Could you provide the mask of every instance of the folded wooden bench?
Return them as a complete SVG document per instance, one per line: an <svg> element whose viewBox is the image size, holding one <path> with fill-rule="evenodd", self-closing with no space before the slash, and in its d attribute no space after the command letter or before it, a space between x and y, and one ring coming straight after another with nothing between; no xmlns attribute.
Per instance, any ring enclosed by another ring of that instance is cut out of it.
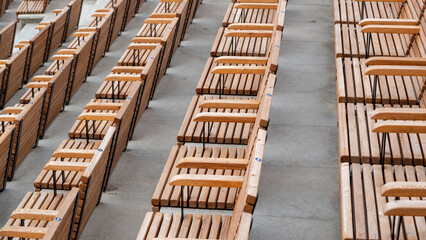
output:
<svg viewBox="0 0 426 240"><path fill-rule="evenodd" d="M383 142L386 142L386 150L383 157L384 163L401 164L424 164L426 159L426 134L404 133L390 133L388 137L382 142L383 135L374 131L374 127L380 119L372 119L373 109L373 104L361 104L363 103L351 104L339 103L338 106L339 148L339 157L341 162L379 163L381 157L380 150ZM418 106L407 106L401 107L398 105L382 105L376 104L376 109L382 111L381 108L389 109L418 109Z"/></svg>
<svg viewBox="0 0 426 240"><path fill-rule="evenodd" d="M107 12L112 9L113 9L113 15L110 32L109 38L107 44L107 50L105 51L108 51L110 46L121 33L125 25L124 26L125 20L126 8L127 0L112 0L107 3L107 4L104 9L99 9L96 11L101 12Z"/></svg>
<svg viewBox="0 0 426 240"><path fill-rule="evenodd" d="M1 89L0 108L3 108L5 104L27 80L26 72L28 67L29 56L30 50L30 44L19 44L15 46L20 49L12 55L9 60L0 60L0 69L2 76L3 74Z"/></svg>
<svg viewBox="0 0 426 240"><path fill-rule="evenodd" d="M135 117L137 116L137 102L138 96L141 90L141 83L136 81L132 87L132 93L124 100L95 99L86 105L85 109L69 131L68 136L73 139L83 138L87 141L91 139L103 139L109 128L112 126L116 127L117 131L117 137L114 143L115 152L113 166L114 168L121 154L126 148L131 130L134 126Z"/></svg>
<svg viewBox="0 0 426 240"><path fill-rule="evenodd" d="M197 94L235 95L249 95L253 96L257 95L260 87L264 78L264 74L269 72L276 73L279 54L279 46L278 49L271 57L239 57L227 56L208 59L202 74L196 88Z"/></svg>
<svg viewBox="0 0 426 240"><path fill-rule="evenodd" d="M179 19L177 23L178 27L176 33L175 31L176 37L176 42L173 49L173 55L183 38L188 24L188 17L190 5L190 1L186 0L161 0L153 11L149 18L173 18L177 17Z"/></svg>
<svg viewBox="0 0 426 240"><path fill-rule="evenodd" d="M151 69L144 67L122 66L117 66L112 69L110 74L106 77L104 82L98 90L96 94L96 98L105 99L111 99L113 100L118 99L123 100L132 95L134 91L133 89L135 85L132 83L136 81L141 83L142 89L138 97L137 102L137 121L139 120L144 110L148 105L150 95L152 91L153 81L152 74L153 76L155 71L152 64Z"/></svg>
<svg viewBox="0 0 426 240"><path fill-rule="evenodd" d="M337 83L336 87L338 102L342 103L346 102L351 103L372 103L374 97L376 103L411 105L417 105L420 96L426 80L421 76L415 76L413 72L409 71L401 71L405 68L416 68L413 64L417 64L417 68L422 68L423 58L389 57L370 57L368 60L355 58L336 58L336 71ZM379 64L385 64L389 70L379 72L378 66L382 68L385 66ZM409 59L418 59L418 61L412 61ZM376 92L376 97L373 96L373 92ZM394 72L400 69L400 72ZM411 64L412 66L406 65Z"/></svg>
<svg viewBox="0 0 426 240"><path fill-rule="evenodd" d="M70 43L67 49L62 49L57 52L57 55L73 55L74 59L69 82L67 95L66 100L67 105L71 98L86 79L90 71L90 66L92 55L91 55L95 48L94 44L95 40L96 32L77 32L72 35L76 38ZM55 70L56 66L52 65L46 70L46 74L52 74Z"/></svg>
<svg viewBox="0 0 426 240"><path fill-rule="evenodd" d="M424 164L420 165L401 165L357 163L342 163L340 166L340 190L341 210L342 238L347 239L392 239L392 230L398 226L395 222L395 218L391 217L393 210L392 205L395 206L395 191L401 190L389 188L389 184L404 184L404 182L426 182ZM426 232L426 225L424 216L417 217L408 215L403 217L403 230L400 231L400 239L424 239ZM401 196L403 201L405 196Z"/></svg>
<svg viewBox="0 0 426 240"><path fill-rule="evenodd" d="M38 32L31 40L27 41L21 41L20 44L30 44L30 48L29 59L27 62L27 70L26 79L27 79L31 76L38 70L40 66L42 66L47 59L46 54L50 29L50 25L42 27L40 27Z"/></svg>
<svg viewBox="0 0 426 240"><path fill-rule="evenodd" d="M269 113L272 101L273 90L276 76L272 74L264 76L262 89L259 92L257 98L253 97L239 97L201 96L197 95L193 97L177 137L178 142L218 143L233 144L248 144L250 133L258 128L267 128L269 120Z"/></svg>
<svg viewBox="0 0 426 240"><path fill-rule="evenodd" d="M82 0L73 0L68 4L69 10L69 11L66 29L66 37L70 36L73 31L77 29L79 24L81 11L82 7ZM67 39L62 40L65 42L66 40Z"/></svg>
<svg viewBox="0 0 426 240"><path fill-rule="evenodd" d="M256 142L254 154L251 156L244 174L240 176L226 176L183 174L175 176L169 183L184 190L187 188L197 189L206 187L218 189L240 189L235 202L235 206L232 215L190 214L184 214L183 208L180 214L167 213L157 212L158 213L149 212L146 214L137 238L138 240L155 239L248 239L251 223L251 215L253 208L246 209L246 205L253 205L256 201L263 156L263 150L265 139ZM204 166L212 171L224 171L214 169L225 169L232 172L232 169L240 169L231 163L222 165L220 164L209 163ZM258 134L266 137L266 131ZM182 194L182 202L185 202L185 194Z"/></svg>
<svg viewBox="0 0 426 240"><path fill-rule="evenodd" d="M40 22L39 25L40 26L50 25L50 29L49 38L47 46L46 53L47 57L54 53L59 46L61 46L64 41L66 32L65 29L67 22L69 8L67 7L63 9L57 9L52 12L56 14L56 16L52 21L48 22Z"/></svg>
<svg viewBox="0 0 426 240"><path fill-rule="evenodd" d="M226 56L250 56L263 57L267 56L268 50L271 42L274 42L275 36L281 37L281 31L277 31L275 24L234 23L225 28L224 27L220 28L217 34L211 50L211 57Z"/></svg>
<svg viewBox="0 0 426 240"><path fill-rule="evenodd" d="M172 19L168 18L149 18L145 20L144 24L137 34L135 38L130 42L135 43L160 43L163 47L163 51L160 57L161 65L159 76L160 79L165 73L171 59L172 55L172 51L174 48L176 40L176 34L178 23L179 18L176 17Z"/></svg>
<svg viewBox="0 0 426 240"><path fill-rule="evenodd" d="M15 171L19 166L33 147L37 145L41 126L41 114L43 111L43 107L45 103L46 89L42 89L36 93L32 101L27 104L18 104L13 107L5 108L0 116L0 123L7 125L7 123L14 125L16 129L15 138L14 136L12 153L10 165L8 171L8 180L12 179Z"/></svg>
<svg viewBox="0 0 426 240"><path fill-rule="evenodd" d="M271 1L267 3L262 2L240 0L239 1L230 3L223 21L221 26L226 27L234 23L248 23L269 24L274 23L274 20L277 14L279 15L277 23L277 30L283 31L284 27L284 20L287 3L287 0L281 0Z"/></svg>
<svg viewBox="0 0 426 240"><path fill-rule="evenodd" d="M105 11L105 9L99 9L91 16L95 19L86 27L79 28L77 32L94 32L96 33L93 45L94 46L91 54L91 58L89 74L90 74L94 67L104 54L108 47L108 40L110 39L111 29L112 28L114 11L113 9L108 9L108 12Z"/></svg>
<svg viewBox="0 0 426 240"><path fill-rule="evenodd" d="M73 235L72 239L77 239L83 230L95 207L99 202L107 179L111 171L112 155L115 149L114 146L116 131L115 127L110 127L101 141L97 140L91 140L88 142L80 140L64 140L61 145L52 155L52 157L44 167L43 170L34 183L37 192L44 188L52 189L56 192L60 189L68 190L78 186L81 192L78 202L78 206L73 228Z"/></svg>
<svg viewBox="0 0 426 240"><path fill-rule="evenodd" d="M0 59L4 59L12 55L13 46L14 42L16 29L17 21L13 21L10 23L5 27L0 30Z"/></svg>
<svg viewBox="0 0 426 240"><path fill-rule="evenodd" d="M80 195L80 191L78 188L74 188L67 193L60 193L56 194L49 192L38 193L28 192L15 211L13 211L6 224L0 230L0 239L4 240L9 239L47 239L51 240L60 239L70 239L74 219L77 207L77 202Z"/></svg>
<svg viewBox="0 0 426 240"><path fill-rule="evenodd" d="M55 61L51 64L56 67L56 72L52 75L40 75L32 78L32 82L28 83L25 87L29 89L20 99L20 103L25 104L29 103L40 89L46 89L46 100L43 109L42 120L40 132L40 137L42 138L47 128L61 111L63 110L65 105L72 65L74 59L72 55L56 55L51 58Z"/></svg>
<svg viewBox="0 0 426 240"><path fill-rule="evenodd" d="M18 20L18 16L21 14L37 14L44 13L47 5L50 1L51 0L23 0L16 11L16 17Z"/></svg>
<svg viewBox="0 0 426 240"><path fill-rule="evenodd" d="M2 122L2 125L0 129L0 134L1 132L0 139L0 192L1 192L5 189L7 181L7 172L8 170L11 157L13 145L13 141L15 132L15 128L13 125L5 126L8 125Z"/></svg>

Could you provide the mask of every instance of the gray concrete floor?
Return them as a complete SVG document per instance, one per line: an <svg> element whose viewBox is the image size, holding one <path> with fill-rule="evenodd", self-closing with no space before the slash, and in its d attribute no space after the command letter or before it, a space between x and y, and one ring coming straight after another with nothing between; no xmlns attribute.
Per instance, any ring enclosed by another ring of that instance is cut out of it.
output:
<svg viewBox="0 0 426 240"><path fill-rule="evenodd" d="M332 0L290 0L286 14L284 35L281 50L277 83L274 95L268 136L261 178L259 199L254 215L251 239L340 239L338 170L337 153L337 129L336 125L332 6ZM176 136L206 61L215 36L230 0L204 0L193 22L189 27L185 39L177 51L166 74L161 81L154 98L138 125L133 138L112 174L108 189L103 195L101 202L95 210L80 239L135 239L146 212L151 210L150 200L171 148L176 142ZM147 0L142 6L139 12L119 38L112 44L111 49L95 68L92 74L72 99L70 103L49 128L37 148L32 151L17 171L14 179L0 195L0 226L4 224L26 192L33 190L33 182L54 150L67 135L68 131L85 104L92 98L108 72L115 64L142 24L144 19L151 13L158 1ZM22 94L21 90L8 104L13 106ZM95 4L82 8L87 14L100 0Z"/></svg>

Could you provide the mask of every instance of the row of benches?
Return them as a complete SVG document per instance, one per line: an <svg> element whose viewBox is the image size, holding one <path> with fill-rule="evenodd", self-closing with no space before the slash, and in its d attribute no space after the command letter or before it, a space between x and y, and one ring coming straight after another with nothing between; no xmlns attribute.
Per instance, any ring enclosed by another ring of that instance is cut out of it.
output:
<svg viewBox="0 0 426 240"><path fill-rule="evenodd" d="M113 7L108 3L107 8L97 9L89 26L80 28L73 34L74 38L66 49L61 49L52 57L53 63L49 66L44 75L34 76L30 82L24 87L29 88L20 99L20 103L12 107L5 108L1 117L3 129L1 129L2 136L5 135L2 150L9 153L7 158L6 154L0 159L1 189L5 187L6 179L11 180L16 169L31 150L33 146L37 145L38 139L43 137L47 128L68 103L71 97L85 80L99 60L105 53L115 37L124 29L123 21L128 15L130 19L135 14L136 4L132 4L133 8L130 7L131 0L121 2ZM78 24L81 10L81 0L75 0L79 3L72 2L71 6L80 10L72 12L69 22L73 24L73 28L65 28L71 33ZM53 34L51 46L59 44L62 40L63 34ZM14 130L6 131L9 124ZM47 51L49 45L43 45ZM47 24L40 24L46 29ZM23 55L18 51L17 57ZM13 87L19 89L20 84ZM121 12L121 17L115 17ZM10 148L10 152L5 150ZM12 140L6 143L11 138Z"/></svg>
<svg viewBox="0 0 426 240"><path fill-rule="evenodd" d="M258 187L270 110L275 81L286 6L286 1L239 0L230 3L223 23L224 27L220 28L212 47L211 56L208 60L196 89L197 94L193 97L177 137L178 144L172 148L152 198L153 211L146 214L136 239L248 239L254 209L256 204ZM184 214L184 208L233 210L232 215L192 214ZM182 213L160 212L162 207L180 207Z"/></svg>
<svg viewBox="0 0 426 240"><path fill-rule="evenodd" d="M3 108L6 102L14 95L17 90L21 88L36 71L44 64L57 48L65 42L67 38L78 26L82 4L82 0L72 0L68 6L63 9L54 10L57 16L51 22L42 22L36 27L39 31L31 40L19 42L15 47L19 50L13 53L9 59L0 60L0 82L1 86L0 99L0 108ZM13 45L15 26L9 30L5 37L4 47L9 49L9 43ZM8 26L14 26L17 23L12 23ZM11 52L11 50L7 50L4 52ZM3 49L3 40L1 42Z"/></svg>
<svg viewBox="0 0 426 240"><path fill-rule="evenodd" d="M340 187L342 239L397 239L401 236L405 239L426 239L426 225L425 218L426 201L422 200L426 195L424 191L426 187L425 169L426 159L426 101L424 97L426 89L426 54L425 47L426 35L425 2L418 0L381 1L371 0L334 0L337 107L339 134Z"/></svg>
<svg viewBox="0 0 426 240"><path fill-rule="evenodd" d="M7 237L53 239L78 239L107 185L109 177L123 152L137 122L148 103L154 83L160 79L162 75L156 73L168 64L174 48L169 46L178 46L183 37L183 33L186 29L186 24L191 20L200 1L190 1L162 0L151 17L146 20L137 37L141 42L131 43L116 66L113 68L93 100L88 103L69 132L69 139L63 141L46 165L34 183L37 192L28 194L21 203L17 210L13 212L10 219L0 231L0 239ZM154 36L144 31L153 24L159 28L159 24L167 24L163 28L173 30L164 32L159 36ZM34 95L39 96L46 90L42 87ZM166 5L177 6L171 13ZM108 42L108 36L98 40ZM100 19L95 20L104 22L106 14ZM179 26L182 26L182 32L178 33ZM96 56L89 58L96 62ZM97 97L101 92L106 95ZM109 32L113 34L114 30L110 28ZM79 40L88 42L88 38ZM132 0L130 6L137 2ZM140 55L138 51L145 51ZM103 46L108 47L107 42ZM61 63L63 68L65 63Z"/></svg>

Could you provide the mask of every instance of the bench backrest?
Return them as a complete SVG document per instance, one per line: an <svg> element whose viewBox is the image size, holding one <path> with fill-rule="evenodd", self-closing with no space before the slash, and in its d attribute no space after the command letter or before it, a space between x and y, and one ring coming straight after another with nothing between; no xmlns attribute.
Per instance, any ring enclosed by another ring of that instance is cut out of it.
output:
<svg viewBox="0 0 426 240"><path fill-rule="evenodd" d="M24 44L19 50L19 51L14 53L6 64L7 70L7 75L4 80L3 89L3 94L0 106L4 107L3 106L23 84L27 79L26 70L27 72L30 50L30 44Z"/></svg>
<svg viewBox="0 0 426 240"><path fill-rule="evenodd" d="M95 39L94 47L95 46L93 50L92 55L94 58L91 64L91 70L94 67L104 54L107 48L107 44L110 37L109 37L111 33L110 33L112 25L112 22L114 14L114 10L112 9L111 8L109 12L101 12L106 14L105 15L104 17L95 17L89 25L89 27L94 27L98 29L96 32L97 32ZM98 13L94 13L96 14L100 14L99 11Z"/></svg>
<svg viewBox="0 0 426 240"><path fill-rule="evenodd" d="M244 181L242 186L237 197L231 220L228 232L227 239L238 239L242 236L248 235L250 229L251 221L251 214L246 212L245 205L246 207L247 203L251 204L257 197L260 175L262 165L263 157L264 147L266 140L266 131L260 129L257 135L255 146L254 154L250 158L249 164L244 175Z"/></svg>
<svg viewBox="0 0 426 240"><path fill-rule="evenodd" d="M17 22L16 21L12 21L12 22L2 29L0 31L0 59L4 59L10 56L12 53L16 29Z"/></svg>
<svg viewBox="0 0 426 240"><path fill-rule="evenodd" d="M47 55L48 56L52 55L56 50L63 42L64 38L64 32L66 27L68 16L68 12L69 8L67 7L63 9L62 13L61 13L55 17L51 24L52 27L50 35L50 44Z"/></svg>
<svg viewBox="0 0 426 240"><path fill-rule="evenodd" d="M30 58L27 64L29 64L29 68L27 72L27 78L35 73L38 69L44 62L46 60L45 58L45 54L47 50L47 46L50 29L50 26L46 26L46 27L40 30L31 40L31 45Z"/></svg>
<svg viewBox="0 0 426 240"><path fill-rule="evenodd" d="M127 0L110 0L105 7L106 8L110 8L114 10L113 19L111 29L111 33L108 40L108 49L111 43L112 44L121 32L123 26L123 22L125 17L126 5Z"/></svg>
<svg viewBox="0 0 426 240"><path fill-rule="evenodd" d="M19 113L16 117L14 121L14 125L16 126L16 132L14 140L14 146L12 154L12 160L9 168L8 175L11 179L13 176L14 170L20 165L27 155L37 143L40 128L41 114L44 105L46 93L46 89L42 89L36 93L34 99L29 103L24 105L23 111Z"/></svg>
<svg viewBox="0 0 426 240"><path fill-rule="evenodd" d="M67 30L66 35L67 37L70 36L73 31L77 28L79 23L82 6L82 0L72 0L68 5L69 9L70 7L69 18L67 22Z"/></svg>
<svg viewBox="0 0 426 240"><path fill-rule="evenodd" d="M7 178L7 168L10 160L12 148L12 142L15 131L15 127L12 125L6 127L4 133L0 128L1 133L0 138L0 192L5 189Z"/></svg>

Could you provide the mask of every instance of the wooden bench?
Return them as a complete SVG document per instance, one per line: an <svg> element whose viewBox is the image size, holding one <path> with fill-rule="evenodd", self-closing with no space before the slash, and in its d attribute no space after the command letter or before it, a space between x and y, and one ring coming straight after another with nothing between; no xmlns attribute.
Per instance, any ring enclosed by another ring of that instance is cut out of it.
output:
<svg viewBox="0 0 426 240"><path fill-rule="evenodd" d="M426 182L424 165L408 165L372 164L366 163L362 164L358 163L340 163L340 183L341 189L340 193L341 209L342 238L347 239L368 239L386 239L392 239L392 230L394 219L389 217L385 211L386 205L394 201L394 197L383 196L382 192L384 184L396 182ZM424 239L426 231L424 217L403 216L403 221L404 231L401 231L401 238L410 239Z"/></svg>
<svg viewBox="0 0 426 240"><path fill-rule="evenodd" d="M208 59L202 74L196 88L196 93L199 94L234 95L249 95L253 96L257 95L265 73L275 73L278 67L279 47L276 47L277 49L271 57L238 57L228 56ZM246 71L246 75L242 73ZM274 45L274 47L280 45Z"/></svg>
<svg viewBox="0 0 426 240"><path fill-rule="evenodd" d="M108 12L103 11L106 9L98 9L92 16L94 18L88 27L79 28L77 32L94 32L96 33L93 45L91 56L91 61L89 71L89 75L97 63L103 56L108 47L108 41L110 37L113 21L114 9L108 9Z"/></svg>
<svg viewBox="0 0 426 240"><path fill-rule="evenodd" d="M0 139L0 192L1 192L5 189L7 181L7 173L9 166L10 161L12 152L13 142L15 132L15 128L13 125L5 126L5 124L2 124L0 134L1 132Z"/></svg>
<svg viewBox="0 0 426 240"><path fill-rule="evenodd" d="M134 126L135 117L137 116L137 111L136 111L138 95L141 90L141 82L135 82L132 87L132 93L124 100L96 99L92 100L89 104L87 104L84 111L77 119L77 120L69 131L68 136L73 139L83 138L87 141L91 139L103 139L109 128L112 126L116 127L117 131L117 136L114 144L115 152L113 166L113 170L122 152L126 149L131 130Z"/></svg>
<svg viewBox="0 0 426 240"><path fill-rule="evenodd" d="M240 0L236 2L231 2L228 7L226 14L222 23L222 27L227 27L231 24L236 23L249 23L270 24L274 23L274 21L276 14L279 14L277 25L277 30L283 31L284 27L284 20L287 4L287 0L279 0L273 1L266 3L262 2Z"/></svg>
<svg viewBox="0 0 426 240"><path fill-rule="evenodd" d="M190 214L184 214L183 209L181 214L177 214L157 212L158 213L149 212L146 214L137 238L138 240L155 239L248 239L251 223L251 215L253 208L246 209L246 206L254 204L256 200L263 156L263 150L265 138L256 142L254 153L251 157L244 174L240 176L195 175L192 174L188 175L184 174L176 176L171 180L171 184L179 188L191 187L193 190L206 187L218 189L240 189L235 202L235 206L232 215ZM203 166L213 171L217 168L225 169L227 171L238 168L231 164L217 165L212 163ZM266 136L266 132L260 129L259 136ZM185 201L183 193L182 201Z"/></svg>
<svg viewBox="0 0 426 240"><path fill-rule="evenodd" d="M70 36L73 31L77 29L79 24L81 11L82 7L82 0L73 0L68 4L69 10L69 11L66 29L66 37ZM65 42L66 40L67 39L62 40Z"/></svg>
<svg viewBox="0 0 426 240"><path fill-rule="evenodd" d="M159 74L160 79L165 73L171 59L172 55L172 51L174 48L176 40L176 34L178 23L179 18L178 17L172 19L168 18L149 18L145 20L144 24L137 34L135 38L130 42L135 43L159 43L163 46L163 50L160 58L161 66Z"/></svg>
<svg viewBox="0 0 426 240"><path fill-rule="evenodd" d="M261 128L267 128L269 121L269 113L272 101L273 90L276 76L272 74L264 76L262 89L259 92L257 98L253 97L239 97L201 96L197 95L193 97L182 124L177 137L178 142L218 143L231 144L247 144L252 130L257 128L254 124L259 124Z"/></svg>
<svg viewBox="0 0 426 240"><path fill-rule="evenodd" d="M18 238L21 239L43 239L47 240L64 239L69 239L73 224L77 207L77 202L80 195L80 191L78 188L74 188L67 193L60 193L56 194L49 192L38 193L28 192L15 211L14 210L4 227L0 229L0 239L2 240Z"/></svg>
<svg viewBox="0 0 426 240"><path fill-rule="evenodd" d="M29 56L31 47L30 44L19 44L15 46L20 49L13 54L9 60L0 60L0 65L1 73L3 77L1 88L0 108L3 108L5 104L27 80L26 72L28 67Z"/></svg>
<svg viewBox="0 0 426 240"><path fill-rule="evenodd" d="M380 163L380 148L382 141L382 135L377 133L372 132L373 126L377 120L371 119L370 117L373 111L373 104L365 104L359 103L355 104L349 103L339 103L337 111L338 116L339 138L339 158L341 162ZM426 134L391 133L386 140L386 149L384 159L384 163L401 164L424 164L426 157L424 154L426 149ZM382 105L376 104L376 109L387 108L401 108L397 105ZM405 106L400 109L406 109L411 108L415 109L419 106Z"/></svg>
<svg viewBox="0 0 426 240"><path fill-rule="evenodd" d="M125 13L122 26L122 31L124 31L126 26L126 24L127 26L137 12L140 6L141 6L140 1L141 0L132 1L134 0L127 0L126 3Z"/></svg>
<svg viewBox="0 0 426 240"><path fill-rule="evenodd" d="M342 103L346 102L351 103L360 103L364 102L369 103L373 103L374 84L376 87L375 103L414 105L418 104L418 100L425 82L424 78L420 76L407 76L407 72L403 74L406 76L401 76L400 74L378 75L365 74L367 69L365 59L351 58L336 58L336 72L337 82L336 87L338 102ZM382 59L390 63L395 60L399 60L404 61L404 58L386 58L378 57L376 58L371 58L368 60L371 64ZM378 76L376 84L375 84L375 76ZM370 70L371 73L375 72Z"/></svg>
<svg viewBox="0 0 426 240"><path fill-rule="evenodd" d="M21 14L37 14L44 13L47 5L50 1L51 0L23 0L16 11L16 17L18 20L18 16Z"/></svg>
<svg viewBox="0 0 426 240"><path fill-rule="evenodd" d="M41 124L41 114L43 111L43 107L45 103L46 89L43 89L36 93L32 101L27 104L18 104L13 107L5 108L0 116L0 122L3 124L9 123L14 125L16 129L15 136L13 142L13 147L10 165L8 172L8 180L12 179L15 171L19 166L33 147L37 145L38 141Z"/></svg>
<svg viewBox="0 0 426 240"><path fill-rule="evenodd" d="M43 88L47 90L46 95L46 100L43 109L42 120L40 132L40 137L42 138L47 128L53 121L59 113L64 109L66 97L67 95L72 65L74 60L72 55L56 55L51 58L55 61L51 64L56 67L56 72L52 75L40 75L32 78L32 82L28 83L25 87L29 89L20 99L20 103L25 104L30 102L38 91Z"/></svg>
<svg viewBox="0 0 426 240"><path fill-rule="evenodd" d="M62 49L57 52L57 55L73 55L74 59L69 82L67 95L66 100L67 105L71 98L86 79L90 71L90 65L92 57L92 54L95 48L94 44L96 33L94 32L77 32L72 35L76 38L70 43L67 49ZM55 70L56 66L52 65L46 70L46 74L52 74Z"/></svg>
<svg viewBox="0 0 426 240"><path fill-rule="evenodd" d="M181 197L181 188L170 184L171 179L180 174L190 173L203 176L207 175L218 176L240 176L244 174L245 167L239 166L241 168L232 170L224 168L213 169L203 166L189 168L184 165L180 165L183 160L195 160L199 159L209 161L216 161L221 162L234 159L239 159L243 162L249 162L255 153L255 145L258 140L265 141L264 130L256 129L251 134L249 142L246 147L212 146L197 146L191 145L173 146L157 185L151 201L153 207L153 211L158 212L161 207L177 207L182 206ZM236 197L239 189L210 187L205 187L196 187L190 188L190 196L188 200L187 191L184 195L184 199L183 206L193 208L226 209L233 209L235 204ZM253 209L254 203L245 206L248 209Z"/></svg>
<svg viewBox="0 0 426 240"><path fill-rule="evenodd" d="M335 24L335 47L336 57L346 56L347 57L358 57L367 58L371 55L378 56L405 56L409 51L415 36L419 34L420 28L420 22L423 17L424 11L426 8L426 4L422 3L418 3L414 0L408 0L406 4L402 5L398 11L402 14L396 14L381 18L365 18L357 24Z"/></svg>
<svg viewBox="0 0 426 240"><path fill-rule="evenodd" d="M176 50L183 38L188 25L188 17L190 5L190 1L186 0L161 0L153 11L149 18L173 18L177 17L179 19L177 25L178 25L176 33L176 42L174 46L173 53L174 54Z"/></svg>
<svg viewBox="0 0 426 240"><path fill-rule="evenodd" d="M4 59L12 55L13 46L15 37L17 21L13 21L0 30L0 59Z"/></svg>
<svg viewBox="0 0 426 240"><path fill-rule="evenodd" d="M118 99L123 100L132 95L134 91L133 89L134 87L133 82L140 82L142 89L138 97L137 102L137 121L139 120L145 108L147 108L153 84L151 76L146 74L147 73L151 74L154 73L154 69L149 69L142 67L120 66L115 66L112 70L96 93L96 97L102 99Z"/></svg>
<svg viewBox="0 0 426 240"><path fill-rule="evenodd" d="M115 127L110 127L101 141L91 140L88 142L80 140L65 140L57 150L52 155L52 157L44 167L43 170L34 183L37 192L45 188L56 190L61 189L66 190L77 186L81 192L78 202L78 206L74 223L72 239L78 239L93 211L95 207L99 202L107 179L111 170L112 161L116 131Z"/></svg>
<svg viewBox="0 0 426 240"><path fill-rule="evenodd" d="M367 0L363 1L353 0L333 0L333 7L334 23L337 24L341 23L344 24L355 24L359 22L361 18L362 4L365 4L364 18L397 18L400 10L403 5L407 2L406 0L394 1L383 1Z"/></svg>

